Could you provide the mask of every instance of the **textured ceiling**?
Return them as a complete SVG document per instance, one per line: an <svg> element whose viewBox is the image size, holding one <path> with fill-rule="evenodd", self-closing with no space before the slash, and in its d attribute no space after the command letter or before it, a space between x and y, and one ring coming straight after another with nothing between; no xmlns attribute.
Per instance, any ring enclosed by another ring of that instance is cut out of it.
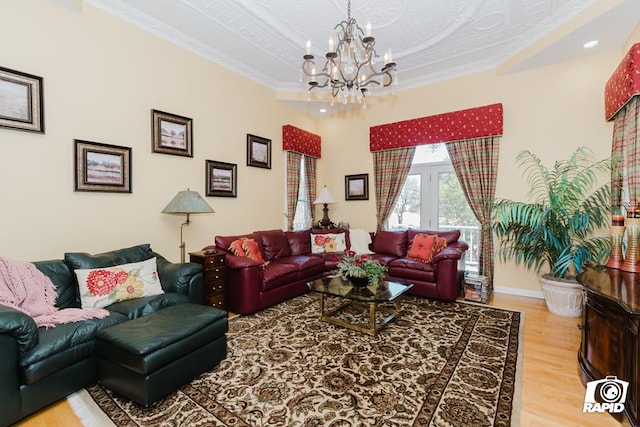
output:
<svg viewBox="0 0 640 427"><path fill-rule="evenodd" d="M640 0L352 0L352 15L363 28L370 21L380 54L392 47L394 60L398 65L398 91L483 70L498 68L512 62L503 72L517 71L613 49L621 49L640 20ZM311 40L315 57L324 56L333 27L347 16L347 0L84 0L91 4L175 43L274 90L282 100L306 99L306 88L299 82L302 57L306 40ZM582 49L582 43L594 38L600 39L600 45L588 52ZM533 51L519 59L527 48Z"/></svg>

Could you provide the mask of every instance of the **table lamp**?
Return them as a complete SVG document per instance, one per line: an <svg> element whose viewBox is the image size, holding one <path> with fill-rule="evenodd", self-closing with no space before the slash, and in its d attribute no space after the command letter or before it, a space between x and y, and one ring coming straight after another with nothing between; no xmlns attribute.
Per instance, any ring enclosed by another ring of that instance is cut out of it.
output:
<svg viewBox="0 0 640 427"><path fill-rule="evenodd" d="M180 236L181 262L185 263L185 243L183 239L183 228L190 223L190 214L195 213L213 213L215 212L201 196L198 192L187 189L179 192L168 204L162 211L162 213L173 214L186 214L186 221L181 224L180 231Z"/></svg>
<svg viewBox="0 0 640 427"><path fill-rule="evenodd" d="M334 197L330 191L327 186L324 186L316 200L312 204L323 204L323 217L321 221L320 220L320 224L323 228L327 228L331 225L331 221L328 216L328 204L337 203Z"/></svg>

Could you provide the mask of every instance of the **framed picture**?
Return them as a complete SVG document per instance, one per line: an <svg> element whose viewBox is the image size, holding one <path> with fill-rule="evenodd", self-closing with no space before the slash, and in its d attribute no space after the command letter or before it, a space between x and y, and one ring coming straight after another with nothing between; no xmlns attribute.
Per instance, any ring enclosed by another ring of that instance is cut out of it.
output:
<svg viewBox="0 0 640 427"><path fill-rule="evenodd" d="M227 197L237 197L237 165L229 163L214 161L210 160L206 160L206 196Z"/></svg>
<svg viewBox="0 0 640 427"><path fill-rule="evenodd" d="M132 193L131 176L131 148L80 140L75 140L75 191L119 192Z"/></svg>
<svg viewBox="0 0 640 427"><path fill-rule="evenodd" d="M189 157L193 157L192 124L192 119L156 110L152 110L152 142L153 152Z"/></svg>
<svg viewBox="0 0 640 427"><path fill-rule="evenodd" d="M263 168L271 169L271 140L250 134L247 134L247 166L251 166Z"/></svg>
<svg viewBox="0 0 640 427"><path fill-rule="evenodd" d="M43 79L40 77L0 67L0 126L12 129L44 133L43 87Z"/></svg>
<svg viewBox="0 0 640 427"><path fill-rule="evenodd" d="M369 200L368 179L368 174L358 174L354 175L345 175L345 200Z"/></svg>

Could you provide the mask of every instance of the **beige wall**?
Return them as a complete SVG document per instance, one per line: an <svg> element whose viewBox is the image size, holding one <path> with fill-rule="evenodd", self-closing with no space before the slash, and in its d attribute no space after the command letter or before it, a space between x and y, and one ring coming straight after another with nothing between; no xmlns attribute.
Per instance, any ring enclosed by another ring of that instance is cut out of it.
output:
<svg viewBox="0 0 640 427"><path fill-rule="evenodd" d="M195 216L185 232L188 250L196 250L211 242L214 235L283 227L284 159L281 149L281 125L289 123L323 136L323 156L318 165L318 186L328 185L339 202L329 208L332 221L348 220L353 227L375 230L375 200L371 154L368 147L369 126L501 102L504 106L504 136L501 143L497 197L521 198L527 188L513 162L517 151L530 148L548 162L565 157L581 144L591 148L601 157L610 152L611 124L604 121L603 86L625 52L611 52L530 71L496 76L496 72L486 72L402 92L368 109L317 121L278 102L273 92L157 37L114 18L85 4L80 14L48 0L23 0L4 3L0 21L1 66L44 76L46 135L0 129L0 177L3 199L0 214L0 255L27 260L59 258L66 251L96 252L146 242L175 262L178 258L178 235L181 218L159 213L177 191L188 187L204 194L205 158L238 164L238 198L206 198L217 213ZM133 194L85 193L73 191L73 138L133 147ZM162 110L194 118L194 158L187 158L151 153L150 109ZM495 286L514 292L539 294L536 276L510 264L497 264ZM245 137L248 132L273 139L272 170L245 167ZM370 173L370 201L344 201L344 174Z"/></svg>
<svg viewBox="0 0 640 427"><path fill-rule="evenodd" d="M205 195L205 159L236 163L238 167L238 198L205 198L217 213L193 216L192 224L184 230L188 252L211 243L215 234L239 233L254 229L282 227L284 190L284 159L281 147L281 125L288 123L314 131L315 121L276 101L273 92L151 34L136 28L86 4L80 14L48 0L3 1L0 17L0 38L1 66L44 77L45 135L0 129L0 181L2 188L2 208L0 212L0 255L25 260L60 258L65 251L97 252L147 242L160 253L175 261L179 259L179 227L184 217L162 214L161 210L178 191L188 187ZM133 194L74 192L73 139L132 147L133 173ZM194 158L151 153L150 109L157 109L193 118ZM247 132L272 139L272 170L244 166Z"/></svg>
<svg viewBox="0 0 640 427"><path fill-rule="evenodd" d="M500 102L504 105L504 133L501 141L497 188L497 197L525 200L526 186L513 162L518 151L529 148L551 166L556 159L565 158L581 145L591 148L599 158L610 154L612 125L604 120L603 92L605 83L622 57L621 52L611 52L530 71L498 76L493 71L481 73L416 89L401 92L392 99L358 114L354 113L338 120L332 118L324 119L319 125L319 131L323 138L323 143L334 147L323 159L319 182L328 184L340 194L341 201L331 207L332 220L349 220L352 227L375 229L375 206L373 197L367 202L343 201L343 175L354 173L369 173L373 191L373 173L371 155L368 151L368 128L374 125L420 117ZM508 263L504 265L499 263L496 268L495 287L529 295L540 295L540 290L536 275Z"/></svg>

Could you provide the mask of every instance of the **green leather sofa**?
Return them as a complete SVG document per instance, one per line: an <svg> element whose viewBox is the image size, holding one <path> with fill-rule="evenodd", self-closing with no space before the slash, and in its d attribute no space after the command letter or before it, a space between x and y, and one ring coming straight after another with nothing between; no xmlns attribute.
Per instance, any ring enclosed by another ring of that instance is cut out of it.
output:
<svg viewBox="0 0 640 427"><path fill-rule="evenodd" d="M111 313L108 317L58 325L53 328L38 328L32 318L23 313L0 304L0 426L9 425L98 380L99 366L96 350L96 335L104 329L157 311L170 306L187 302L203 304L203 278L201 265L192 263L174 264L151 250L150 245L144 244L95 255L80 253L67 253L64 260L56 260L35 262L36 267L52 280L57 288L56 306L60 308L80 307L80 298L73 268L98 268L143 261L156 256L158 274L165 294L136 298L115 303L105 308Z"/></svg>

